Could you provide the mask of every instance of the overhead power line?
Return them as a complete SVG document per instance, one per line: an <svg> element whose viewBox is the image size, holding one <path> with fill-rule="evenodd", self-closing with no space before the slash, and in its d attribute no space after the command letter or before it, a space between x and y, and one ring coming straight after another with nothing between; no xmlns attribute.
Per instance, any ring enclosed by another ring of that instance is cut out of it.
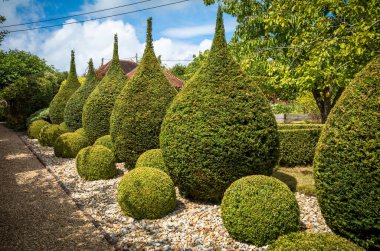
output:
<svg viewBox="0 0 380 251"><path fill-rule="evenodd" d="M83 20L70 22L53 25L44 26L31 28L16 30L10 31L6 31L9 33L21 32L26 31L41 29L56 27L61 26L69 25L78 23L82 23L90 21L99 20L111 17L120 16L133 13L149 10L164 7L174 5L190 1L191 0L184 0L175 2L172 3L164 4L146 8L141 9L127 12L111 15L96 18L92 18L87 20Z"/></svg>
<svg viewBox="0 0 380 251"><path fill-rule="evenodd" d="M145 1L141 1L123 5L103 9L89 12L75 14L73 15L66 16L54 18L41 20L37 21L30 22L17 24L8 25L4 26L0 26L0 28L5 28L19 26L32 24L39 23L47 22L52 21L59 20L76 17L85 15L97 13L106 11L120 8L130 6L139 4L152 1L154 0L143 0Z"/></svg>

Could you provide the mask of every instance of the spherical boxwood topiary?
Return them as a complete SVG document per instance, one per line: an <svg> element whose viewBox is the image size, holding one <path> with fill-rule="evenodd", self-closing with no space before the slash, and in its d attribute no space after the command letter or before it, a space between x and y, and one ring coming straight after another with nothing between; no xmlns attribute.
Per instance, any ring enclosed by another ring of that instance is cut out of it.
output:
<svg viewBox="0 0 380 251"><path fill-rule="evenodd" d="M380 146L380 57L379 54L365 67L359 72L345 90L335 106L332 110L322 131L317 147L314 162L314 169L318 202L326 222L334 232L354 242L367 249L380 250L380 156L379 152Z"/></svg>
<svg viewBox="0 0 380 251"><path fill-rule="evenodd" d="M66 133L64 132L71 132L70 128L69 128L65 122L61 122L63 123L59 124L59 128L62 132Z"/></svg>
<svg viewBox="0 0 380 251"><path fill-rule="evenodd" d="M44 120L34 120L29 126L27 130L27 134L29 138L34 139L38 139L41 129L45 126L50 124L50 123Z"/></svg>
<svg viewBox="0 0 380 251"><path fill-rule="evenodd" d="M226 188L234 181L244 176L255 174L271 175L279 155L279 140L275 118L270 106L260 89L247 77L233 59L228 50L225 38L221 11L219 8L214 41L206 61L174 99L166 115L161 127L160 144L167 167L178 184L181 192L186 197L204 201L219 202Z"/></svg>
<svg viewBox="0 0 380 251"><path fill-rule="evenodd" d="M56 140L61 134L66 133L61 130L60 131L60 126L56 124L48 124L41 129L39 137L39 143L43 146L54 146L54 144Z"/></svg>
<svg viewBox="0 0 380 251"><path fill-rule="evenodd" d="M152 34L152 19L149 17L148 22L146 47L141 61L134 76L124 87L117 98L111 116L110 133L114 141L117 158L126 162L126 167L134 168L139 155L150 149L159 148L159 135L162 121L166 113L168 107L177 92L167 79L164 74L154 52Z"/></svg>
<svg viewBox="0 0 380 251"><path fill-rule="evenodd" d="M155 168L144 167L140 167L129 172L123 176L119 184L117 194L117 200L123 212L128 216L138 219L155 219L163 217L175 209L176 203L176 197L174 183L167 174L162 171Z"/></svg>
<svg viewBox="0 0 380 251"><path fill-rule="evenodd" d="M76 165L78 173L82 178L89 180L109 179L114 177L117 175L117 171L115 163L115 158L113 152L109 149L101 145L97 145L95 146L91 146L84 148L80 150L76 158Z"/></svg>
<svg viewBox="0 0 380 251"><path fill-rule="evenodd" d="M88 70L85 83L79 87L67 102L64 112L64 119L68 127L72 130L76 130L82 126L82 113L84 104L88 97L95 88L98 83L98 81L96 78L95 72L92 60L91 58L88 64Z"/></svg>
<svg viewBox="0 0 380 251"><path fill-rule="evenodd" d="M114 151L114 145L113 143L110 135L107 135L103 136L99 138L95 141L94 145L102 145L108 148L113 151Z"/></svg>
<svg viewBox="0 0 380 251"><path fill-rule="evenodd" d="M59 157L68 158L75 158L79 151L84 148L90 145L86 137L85 136L75 132L68 132L70 133L65 133L59 136L56 140L54 146L54 152L55 156Z"/></svg>
<svg viewBox="0 0 380 251"><path fill-rule="evenodd" d="M269 244L282 235L299 230L300 226L299 219L299 210L297 200L286 184L275 178L261 175L245 177L233 182L224 195L221 206L223 224L226 228L231 236L239 241L251 243L258 247Z"/></svg>
<svg viewBox="0 0 380 251"><path fill-rule="evenodd" d="M163 171L168 174L170 174L166 167L165 163L163 158L161 149L152 149L147 151L140 155L136 163L136 168L141 167L150 167L159 169Z"/></svg>
<svg viewBox="0 0 380 251"><path fill-rule="evenodd" d="M349 241L339 236L333 234L327 233L314 233L298 232L296 233L292 233L279 237L273 244L268 247L267 251L291 251L295 250L300 251L312 251L316 250L327 251L364 251L364 249Z"/></svg>
<svg viewBox="0 0 380 251"><path fill-rule="evenodd" d="M50 104L49 108L49 112L50 120L55 124L61 124L64 120L64 110L68 100L71 96L80 86L77 76L75 66L75 60L74 51L71 51L71 61L69 74L66 82L62 84L58 92L53 99Z"/></svg>
<svg viewBox="0 0 380 251"><path fill-rule="evenodd" d="M75 133L77 133L83 136L86 136L85 130L82 128L78 128L80 129L75 130Z"/></svg>
<svg viewBox="0 0 380 251"><path fill-rule="evenodd" d="M89 95L83 108L82 119L82 124L91 143L94 143L97 138L109 134L110 118L114 103L116 98L124 86L127 79L120 65L118 53L117 35L115 35L114 49L112 61L108 71L106 75L95 88L93 92Z"/></svg>

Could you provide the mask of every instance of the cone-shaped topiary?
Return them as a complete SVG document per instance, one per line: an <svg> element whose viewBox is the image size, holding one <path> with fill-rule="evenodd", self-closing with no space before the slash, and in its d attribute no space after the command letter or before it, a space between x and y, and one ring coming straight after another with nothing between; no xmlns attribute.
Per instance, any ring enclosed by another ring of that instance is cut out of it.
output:
<svg viewBox="0 0 380 251"><path fill-rule="evenodd" d="M155 168L145 167L137 168L129 172L122 177L117 190L117 201L124 213L125 214L136 219L155 219L163 217L175 209L176 203L176 196L174 184L168 175L162 171Z"/></svg>
<svg viewBox="0 0 380 251"><path fill-rule="evenodd" d="M32 139L38 139L39 137L40 132L43 127L50 124L50 123L44 120L35 120L28 126L27 133L28 137Z"/></svg>
<svg viewBox="0 0 380 251"><path fill-rule="evenodd" d="M163 171L168 174L170 174L166 167L162 154L162 150L160 149L152 149L147 151L140 155L136 163L136 168L141 167L150 167L159 169Z"/></svg>
<svg viewBox="0 0 380 251"><path fill-rule="evenodd" d="M65 132L61 130L59 125L55 124L49 124L45 126L40 130L39 141L39 143L43 146L54 146L54 144L56 140L61 134L65 133Z"/></svg>
<svg viewBox="0 0 380 251"><path fill-rule="evenodd" d="M76 158L76 166L78 174L83 178L87 180L91 180L108 179L115 177L117 175L117 171L115 163L115 159L114 155L112 151L106 147L101 145L94 145L96 146L91 146L84 148L80 150Z"/></svg>
<svg viewBox="0 0 380 251"><path fill-rule="evenodd" d="M126 78L120 65L118 53L118 42L117 35L114 36L114 47L113 56L110 67L105 77L100 82L89 96L87 99L83 108L82 119L82 124L91 143L94 143L97 138L109 134L110 121L110 117L114 104L116 98L124 86L127 78Z"/></svg>
<svg viewBox="0 0 380 251"><path fill-rule="evenodd" d="M370 250L380 250L380 156L379 152L380 146L380 55L378 55L365 67L358 73L346 89L331 112L323 129L318 143L314 160L314 168L318 201L327 224L336 233Z"/></svg>
<svg viewBox="0 0 380 251"><path fill-rule="evenodd" d="M90 145L86 137L85 136L75 132L68 132L70 133L65 133L59 136L56 140L54 144L54 152L55 156L59 157L68 158L75 158L79 151L84 148Z"/></svg>
<svg viewBox="0 0 380 251"><path fill-rule="evenodd" d="M96 77L92 59L89 60L88 67L88 71L86 76L86 80L84 84L80 86L70 98L67 103L64 112L64 119L67 125L72 131L82 127L82 113L84 104L88 97L95 88L98 83Z"/></svg>
<svg viewBox="0 0 380 251"><path fill-rule="evenodd" d="M259 88L248 79L233 59L228 50L225 36L221 9L219 7L214 40L207 60L174 99L163 121L160 138L160 142L165 162L174 179L178 183L181 193L187 197L204 201L219 202L225 190L232 182L241 177L253 174L271 175L279 154L279 141L276 121L268 102Z"/></svg>
<svg viewBox="0 0 380 251"><path fill-rule="evenodd" d="M64 120L64 113L65 107L69 99L72 95L80 86L77 76L75 65L75 60L74 51L71 51L71 59L70 70L67 79L66 83L62 83L62 84L58 92L53 99L50 104L49 109L49 113L50 119L53 124L61 124Z"/></svg>
<svg viewBox="0 0 380 251"><path fill-rule="evenodd" d="M169 105L177 92L168 81L162 71L159 63L154 53L152 37L152 20L150 17L147 22L147 36L146 47L142 59L134 76L124 87L120 94L117 98L115 104L111 117L110 133L114 142L117 158L126 161L126 168L134 169L136 161L141 154L147 150L159 147L159 136L161 124Z"/></svg>
<svg viewBox="0 0 380 251"><path fill-rule="evenodd" d="M273 244L268 247L267 251L290 251L294 250L301 251L312 251L316 250L327 251L364 251L364 249L349 241L341 237L334 234L326 233L315 233L298 232L292 233L279 237Z"/></svg>
<svg viewBox="0 0 380 251"><path fill-rule="evenodd" d="M252 175L240 179L232 183L225 193L222 201L221 208L223 223L231 236L239 241L251 243L258 247L269 244L282 235L299 230L300 226L299 221L299 207L295 196L287 186L286 184L273 177L269 177L261 175Z"/></svg>

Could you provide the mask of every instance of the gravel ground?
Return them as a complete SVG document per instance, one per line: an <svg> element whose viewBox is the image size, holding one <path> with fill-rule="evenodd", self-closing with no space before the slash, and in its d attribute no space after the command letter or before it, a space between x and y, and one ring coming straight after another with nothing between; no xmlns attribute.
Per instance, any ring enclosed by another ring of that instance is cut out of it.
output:
<svg viewBox="0 0 380 251"><path fill-rule="evenodd" d="M54 157L53 148L40 146L36 140L32 140L22 136L27 143L35 150L44 162L70 190L74 199L83 206L85 212L89 213L116 242L118 249L133 250L265 250L267 246L257 247L236 241L229 237L228 233L222 223L220 206L195 203L182 198L177 191L177 207L175 211L160 220L137 220L123 215L115 199L117 186L125 170L122 164L118 164L119 175L115 179L95 181L86 181L78 176L75 166L75 159L66 159ZM315 197L297 193L296 197L299 204L301 213L300 219L305 232L330 232L322 216Z"/></svg>

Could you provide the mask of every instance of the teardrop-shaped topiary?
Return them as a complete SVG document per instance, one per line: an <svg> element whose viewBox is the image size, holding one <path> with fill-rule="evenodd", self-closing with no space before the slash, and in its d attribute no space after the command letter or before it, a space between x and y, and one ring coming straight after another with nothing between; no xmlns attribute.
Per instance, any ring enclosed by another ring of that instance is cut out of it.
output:
<svg viewBox="0 0 380 251"><path fill-rule="evenodd" d="M90 142L94 143L97 138L109 134L110 121L110 117L116 98L124 86L127 79L120 65L118 53L118 42L117 35L114 36L114 47L113 56L110 67L105 77L100 82L89 96L87 99L83 108L82 119L83 127Z"/></svg>
<svg viewBox="0 0 380 251"><path fill-rule="evenodd" d="M49 113L50 119L53 124L59 124L64 122L64 111L67 103L69 99L73 94L80 86L80 82L78 81L75 64L75 60L74 51L71 51L71 59L70 70L66 82L62 84L58 92L53 99L50 104L49 109Z"/></svg>
<svg viewBox="0 0 380 251"><path fill-rule="evenodd" d="M159 63L154 53L152 37L152 19L149 17L148 22L146 47L140 64L134 77L127 82L117 99L111 117L111 122L110 133L115 145L116 154L118 159L126 161L126 168L134 169L137 158L144 152L150 149L159 148L159 136L161 124L169 105L177 92L168 81L162 71Z"/></svg>
<svg viewBox="0 0 380 251"><path fill-rule="evenodd" d="M365 67L359 72L345 90L330 114L325 125L318 143L314 160L314 168L318 201L327 224L336 233L370 250L380 250L380 137L380 55L378 55Z"/></svg>
<svg viewBox="0 0 380 251"><path fill-rule="evenodd" d="M64 112L64 119L68 127L73 131L82 127L82 113L84 104L88 97L95 88L98 83L95 72L92 60L91 58L88 64L88 71L86 77L85 83L78 88L75 92L70 98L67 103Z"/></svg>
<svg viewBox="0 0 380 251"><path fill-rule="evenodd" d="M174 179L178 183L180 190L186 197L204 201L219 202L222 198L225 189L234 181L241 177L253 174L271 175L273 169L277 162L279 153L279 141L276 122L268 102L259 88L245 75L229 53L226 43L221 9L219 7L214 40L207 60L174 99L163 121L160 138L160 143L165 162Z"/></svg>

